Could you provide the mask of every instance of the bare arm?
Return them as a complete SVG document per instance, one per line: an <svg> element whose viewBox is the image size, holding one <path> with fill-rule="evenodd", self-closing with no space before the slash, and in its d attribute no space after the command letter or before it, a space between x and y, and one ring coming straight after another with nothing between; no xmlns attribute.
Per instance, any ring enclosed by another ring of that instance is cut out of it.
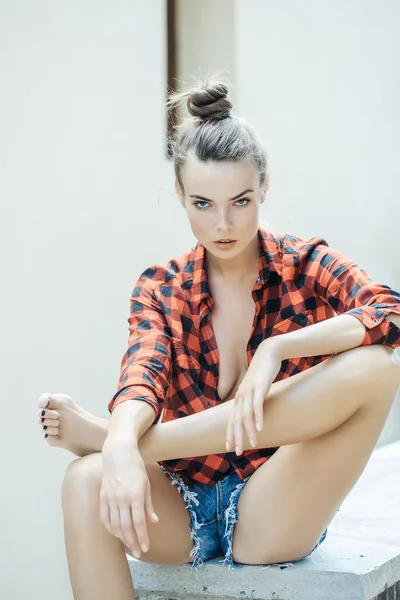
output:
<svg viewBox="0 0 400 600"><path fill-rule="evenodd" d="M145 462L149 462L222 453L226 452L225 445L226 426L231 409L233 399L209 410L177 420L151 426L154 421L154 410L148 403L141 401L128 401L116 406L111 417L106 443L106 450L110 443L124 446L128 443L137 447ZM336 317L295 332L274 338L265 342L277 342L281 344L282 359L288 357L322 355L332 353L339 353L358 346L362 341L365 330L364 326L349 314ZM400 327L400 315L390 312L387 318ZM250 445L245 445L244 450L251 450Z"/></svg>
<svg viewBox="0 0 400 600"><path fill-rule="evenodd" d="M141 437L138 443L139 451L145 463L182 458L188 458L215 454L226 453L225 442L225 434L229 416L232 409L233 399L216 406L195 414L153 426ZM244 442L244 450L252 449L247 439L247 446Z"/></svg>
<svg viewBox="0 0 400 600"><path fill-rule="evenodd" d="M139 440L139 451L145 463L150 462L225 453L225 437L228 420L234 398L202 412L151 427ZM365 326L351 315L341 315L301 330L266 340L260 345L266 348L266 357L271 350L278 352L283 359L287 357L310 356L340 353L359 346L365 334ZM273 439L278 435L278 431L269 433L269 447L289 442L285 440L284 435L290 437L296 430L296 426L289 427L289 421L287 421L287 427L280 439ZM398 324L400 316L390 312L387 318ZM298 417L298 423L305 419L307 406L304 402L303 415ZM243 450L252 450L247 437L244 441ZM271 399L276 396L274 383L268 397ZM266 436L265 430L259 437Z"/></svg>
<svg viewBox="0 0 400 600"><path fill-rule="evenodd" d="M152 406L146 402L142 401L130 400L132 401L126 401L116 406L112 413L109 423L108 431L106 439L104 443L103 450L129 445L137 448L139 440L150 427L154 421L155 416L155 412Z"/></svg>

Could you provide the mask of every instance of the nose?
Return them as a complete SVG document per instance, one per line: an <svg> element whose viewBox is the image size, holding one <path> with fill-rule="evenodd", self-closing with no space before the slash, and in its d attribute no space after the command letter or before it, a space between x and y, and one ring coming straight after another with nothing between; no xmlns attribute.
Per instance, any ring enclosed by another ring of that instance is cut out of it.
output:
<svg viewBox="0 0 400 600"><path fill-rule="evenodd" d="M227 210L222 209L219 213L218 215L217 222L217 230L221 235L223 232L222 238L225 237L230 237L227 235L224 233L228 234L230 230L231 232L232 226L232 221L230 217L229 209Z"/></svg>

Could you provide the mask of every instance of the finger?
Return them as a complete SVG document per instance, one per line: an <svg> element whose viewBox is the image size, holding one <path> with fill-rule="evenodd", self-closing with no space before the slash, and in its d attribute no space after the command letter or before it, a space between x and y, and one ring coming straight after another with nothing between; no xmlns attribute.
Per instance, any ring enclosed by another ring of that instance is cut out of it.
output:
<svg viewBox="0 0 400 600"><path fill-rule="evenodd" d="M119 506L116 504L110 503L109 506L110 522L111 528L110 530L113 535L124 541L124 535L122 531L121 526ZM129 546L128 544L125 545Z"/></svg>
<svg viewBox="0 0 400 600"><path fill-rule="evenodd" d="M259 390L256 390L253 397L253 404L255 417L256 427L257 431L262 431L264 418L263 409L264 402L266 397L267 393Z"/></svg>
<svg viewBox="0 0 400 600"><path fill-rule="evenodd" d="M147 529L145 516L144 505L144 494L142 497L138 497L131 505L131 512L134 525L139 545L144 552L142 546L144 545L147 551L149 542L148 539Z"/></svg>
<svg viewBox="0 0 400 600"><path fill-rule="evenodd" d="M100 515L101 521L104 527L112 534L111 527L110 514L109 505L107 500L105 496L104 497L101 491L100 496Z"/></svg>
<svg viewBox="0 0 400 600"><path fill-rule="evenodd" d="M232 446L233 440L233 426L235 415L235 402L233 402L230 414L228 421L226 435L226 448L228 452Z"/></svg>
<svg viewBox="0 0 400 600"><path fill-rule="evenodd" d="M151 489L149 484L146 489L145 495L146 501L145 499L146 510L148 517L151 522L155 523L159 522L159 518L155 512L152 500L151 493Z"/></svg>
<svg viewBox="0 0 400 600"><path fill-rule="evenodd" d="M237 455L240 455L242 453L243 443L243 435L242 412L242 401L240 396L235 413L234 429L235 445L235 450Z"/></svg>
<svg viewBox="0 0 400 600"><path fill-rule="evenodd" d="M254 392L248 394L245 401L242 402L242 420L251 446L254 448L256 444L257 437L255 425L254 416L253 396Z"/></svg>
<svg viewBox="0 0 400 600"><path fill-rule="evenodd" d="M140 554L140 550L132 519L131 514L130 507L127 503L126 505L120 508L121 534L123 537L124 544L134 552L136 551Z"/></svg>

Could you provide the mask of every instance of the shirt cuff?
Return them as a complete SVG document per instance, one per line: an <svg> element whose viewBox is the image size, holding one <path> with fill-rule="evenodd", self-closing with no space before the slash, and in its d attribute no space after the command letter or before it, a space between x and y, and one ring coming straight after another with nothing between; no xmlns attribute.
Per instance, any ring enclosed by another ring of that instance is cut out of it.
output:
<svg viewBox="0 0 400 600"><path fill-rule="evenodd" d="M387 305L374 305L355 308L344 313L354 316L365 326L366 330L361 346L376 344L382 344L390 346L394 348L400 347L400 328L387 317L390 312L400 314L400 307Z"/></svg>
<svg viewBox="0 0 400 600"><path fill-rule="evenodd" d="M111 400L108 405L108 409L111 415L116 406L126 401L138 400L146 402L152 406L155 412L155 420L153 424L157 423L161 415L163 407L164 401L160 402L157 401L153 394L149 394L149 387L142 385L135 385L133 386L129 386L118 391Z"/></svg>

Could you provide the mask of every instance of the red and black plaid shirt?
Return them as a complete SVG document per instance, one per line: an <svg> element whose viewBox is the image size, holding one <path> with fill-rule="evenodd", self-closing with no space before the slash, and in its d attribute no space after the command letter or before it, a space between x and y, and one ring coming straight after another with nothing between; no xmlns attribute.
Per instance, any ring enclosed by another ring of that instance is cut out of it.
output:
<svg viewBox="0 0 400 600"><path fill-rule="evenodd" d="M155 423L168 421L196 413L217 405L222 401L218 395L218 350L210 318L213 302L208 285L204 262L206 248L198 242L190 251L168 262L167 266L155 265L145 270L139 278L130 298L129 335L128 349L123 357L117 391L108 405L110 413L121 402L136 400L148 402L155 410ZM344 313L353 315L367 328L361 345L384 344L394 348L400 346L400 329L386 317L390 311L400 314L400 293L376 281L350 259L331 247L322 238L303 239L287 233L278 234L259 225L259 275L252 292L256 310L255 321L247 348L248 365L262 340L287 333ZM212 484L234 470L241 479L251 474L279 448L247 450L239 458L234 452L158 462L168 470L179 473L188 485L192 480ZM282 380L324 361L332 355L285 359L275 381Z"/></svg>

